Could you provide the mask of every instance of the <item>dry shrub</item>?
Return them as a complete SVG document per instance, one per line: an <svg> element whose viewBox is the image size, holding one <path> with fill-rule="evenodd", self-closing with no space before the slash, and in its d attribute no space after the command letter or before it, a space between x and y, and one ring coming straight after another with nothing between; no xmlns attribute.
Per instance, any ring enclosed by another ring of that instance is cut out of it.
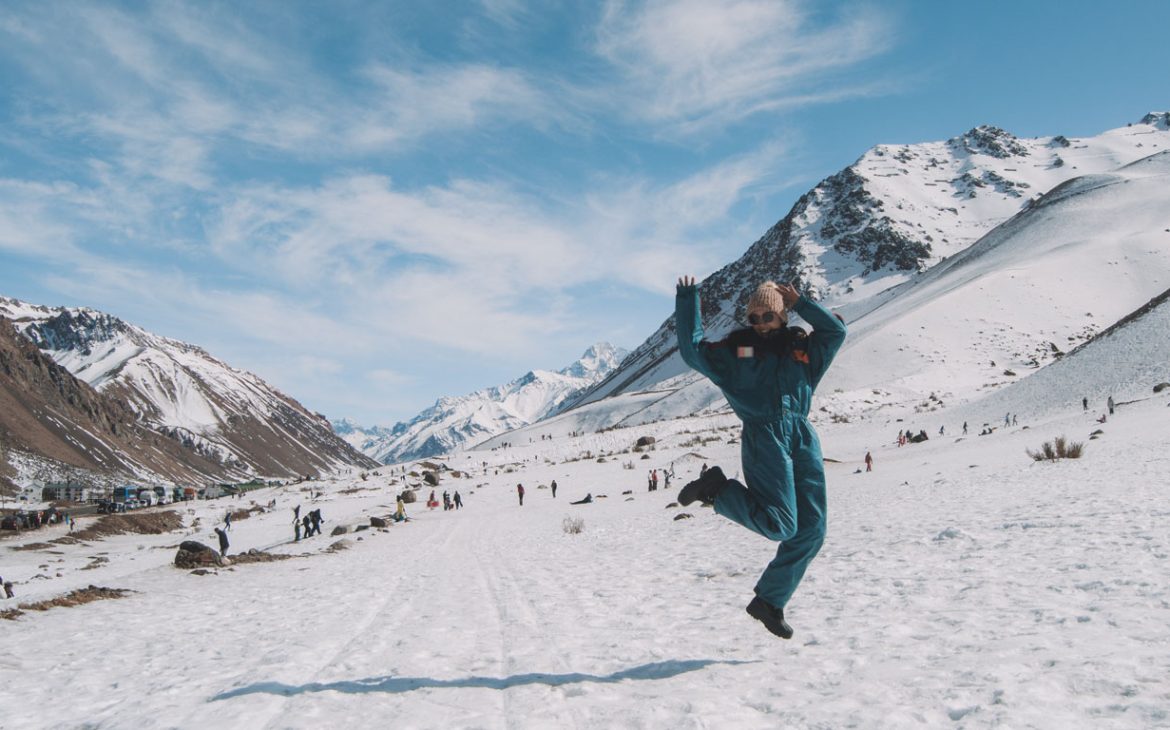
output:
<svg viewBox="0 0 1170 730"><path fill-rule="evenodd" d="M1044 442L1038 452L1026 450L1028 455L1035 461L1053 461L1066 458L1074 459L1082 457L1084 446L1081 442L1070 442L1063 436L1055 438L1052 442Z"/></svg>
<svg viewBox="0 0 1170 730"><path fill-rule="evenodd" d="M584 530L584 522L583 518L577 517L567 517L564 518L563 525L563 531L567 534L581 534Z"/></svg>

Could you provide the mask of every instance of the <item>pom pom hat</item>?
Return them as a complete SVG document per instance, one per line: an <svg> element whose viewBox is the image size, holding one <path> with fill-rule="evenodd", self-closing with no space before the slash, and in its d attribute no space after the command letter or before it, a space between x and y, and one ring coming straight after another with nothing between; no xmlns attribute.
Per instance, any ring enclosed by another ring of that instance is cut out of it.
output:
<svg viewBox="0 0 1170 730"><path fill-rule="evenodd" d="M758 286L748 299L746 310L747 314L767 312L773 312L780 316L782 324L787 324L787 315L784 304L778 285L772 281L766 281Z"/></svg>

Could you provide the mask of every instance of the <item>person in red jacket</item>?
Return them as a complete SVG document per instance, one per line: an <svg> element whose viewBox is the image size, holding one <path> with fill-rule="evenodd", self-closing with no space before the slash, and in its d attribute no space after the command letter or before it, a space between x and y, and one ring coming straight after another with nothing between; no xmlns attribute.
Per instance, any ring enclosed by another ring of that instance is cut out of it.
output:
<svg viewBox="0 0 1170 730"><path fill-rule="evenodd" d="M519 505L522 506L523 504L524 496L525 492L524 488L521 484L517 484L517 492L519 500Z"/></svg>

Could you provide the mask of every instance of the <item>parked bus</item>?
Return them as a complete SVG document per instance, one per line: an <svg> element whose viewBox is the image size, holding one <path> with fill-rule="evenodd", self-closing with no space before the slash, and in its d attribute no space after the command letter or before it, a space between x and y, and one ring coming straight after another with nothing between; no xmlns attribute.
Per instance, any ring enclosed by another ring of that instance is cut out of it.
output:
<svg viewBox="0 0 1170 730"><path fill-rule="evenodd" d="M126 503L137 498L139 488L131 485L125 485L113 488L112 498L114 502Z"/></svg>

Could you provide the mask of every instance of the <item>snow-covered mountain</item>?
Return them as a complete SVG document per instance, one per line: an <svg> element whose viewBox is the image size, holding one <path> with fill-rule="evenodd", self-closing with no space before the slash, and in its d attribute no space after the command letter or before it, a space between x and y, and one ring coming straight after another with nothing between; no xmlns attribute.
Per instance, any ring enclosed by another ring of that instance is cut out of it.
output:
<svg viewBox="0 0 1170 730"><path fill-rule="evenodd" d="M580 359L558 371L534 370L511 382L457 397L444 397L409 421L390 427L363 428L347 420L334 421L334 431L356 448L382 463L392 463L441 454L535 422L557 412L561 407L611 372L628 353L607 343L597 343L586 350Z"/></svg>
<svg viewBox="0 0 1170 730"><path fill-rule="evenodd" d="M703 315L708 337L716 338L737 326L748 290L766 278L797 281L847 318L851 333L819 392L820 417L854 418L902 403L927 403L924 408L940 407L930 394L950 405L979 398L1047 365L1170 287L1170 114L1157 112L1129 126L1086 139L1044 138L1024 141L985 127L943 143L871 150L853 166L818 185L741 258L702 281ZM514 437L643 423L727 408L719 392L681 363L672 316L625 360L621 367L554 417ZM908 172L879 174L880 166L900 157ZM943 177L930 177L937 166L964 173L949 176L942 199ZM865 252L840 241L884 241ZM971 185L969 179L996 180L991 173L1015 184ZM835 224L825 234L826 221L855 221L849 230Z"/></svg>
<svg viewBox="0 0 1170 730"><path fill-rule="evenodd" d="M1107 173L1170 147L1170 112L1150 113L1136 123L1087 138L1046 137L1022 139L996 127L982 126L947 141L907 145L882 145L869 150L855 164L824 180L798 200L789 213L735 261L701 282L704 323L709 337L718 337L740 325L742 304L753 286L766 279L795 282L832 308L841 308L852 320L930 270L964 252L999 225L1036 203L1044 193L1071 179ZM576 408L614 395L675 387L672 378L692 376L677 354L673 317L669 317L615 372L567 407ZM1131 291L1133 306L1153 293L1144 287Z"/></svg>
<svg viewBox="0 0 1170 730"><path fill-rule="evenodd" d="M351 467L366 468L377 465L336 437L326 421L251 373L230 367L198 347L153 334L110 315L86 308L65 308L34 305L0 297L0 315L13 321L15 329L60 365L105 396L125 403L136 417L137 423L197 454L213 466L215 477L290 476L325 473Z"/></svg>

